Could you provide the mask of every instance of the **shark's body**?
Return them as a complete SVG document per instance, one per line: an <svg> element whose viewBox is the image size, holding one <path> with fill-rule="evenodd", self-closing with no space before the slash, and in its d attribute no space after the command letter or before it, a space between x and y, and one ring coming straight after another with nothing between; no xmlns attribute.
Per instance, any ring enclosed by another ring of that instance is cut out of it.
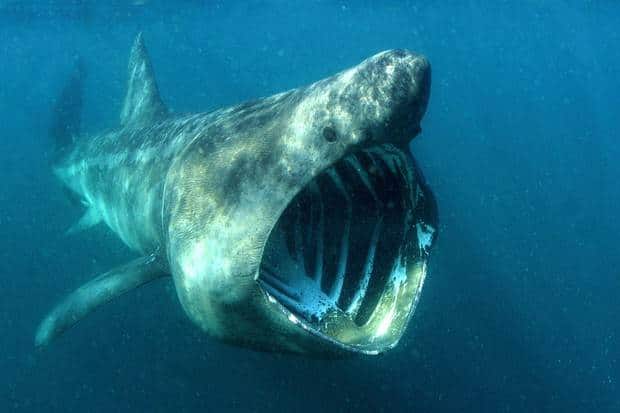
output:
<svg viewBox="0 0 620 413"><path fill-rule="evenodd" d="M37 343L44 344L100 304L157 277L172 274L179 299L189 317L203 329L222 340L262 349L327 354L351 351L375 354L396 345L418 300L426 270L426 259L436 233L436 212L433 198L405 145L417 132L427 103L430 80L427 60L405 51L386 51L347 71L304 88L206 114L171 116L161 101L142 39L138 36L130 57L129 87L118 130L60 145L54 170L58 178L88 206L84 216L71 231L77 231L103 221L130 247L143 257L100 276L67 297L43 322L37 334Z"/></svg>

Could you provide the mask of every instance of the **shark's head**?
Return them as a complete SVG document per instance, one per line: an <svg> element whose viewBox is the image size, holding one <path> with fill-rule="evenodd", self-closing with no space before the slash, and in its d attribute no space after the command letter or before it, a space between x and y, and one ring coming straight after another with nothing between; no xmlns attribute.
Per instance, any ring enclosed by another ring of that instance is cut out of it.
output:
<svg viewBox="0 0 620 413"><path fill-rule="evenodd" d="M351 151L357 150L362 146L371 146L385 143L400 146L404 146L420 132L420 123L426 109L430 91L430 66L425 57L401 50L392 50L375 55L359 65L330 78L318 82L303 90L301 100L297 106L291 124L293 136L297 142L313 146L315 151L333 153L339 158L340 150Z"/></svg>
<svg viewBox="0 0 620 413"><path fill-rule="evenodd" d="M377 54L355 67L309 86L207 115L194 140L179 155L169 173L165 184L164 215L168 257L181 303L192 320L212 334L230 342L262 349L326 354L354 352L376 354L395 346L401 337L418 300L426 272L427 255L436 235L436 212L434 199L408 150L407 144L420 130L420 122L427 105L430 88L430 68L426 58L400 49Z"/></svg>

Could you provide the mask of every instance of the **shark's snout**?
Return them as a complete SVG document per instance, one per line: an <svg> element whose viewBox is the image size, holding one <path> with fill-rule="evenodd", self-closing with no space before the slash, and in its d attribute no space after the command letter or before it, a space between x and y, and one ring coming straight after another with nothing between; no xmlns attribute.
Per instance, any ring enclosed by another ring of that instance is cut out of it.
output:
<svg viewBox="0 0 620 413"><path fill-rule="evenodd" d="M404 50L390 50L373 57L368 64L371 78L384 80L374 81L375 89L372 94L377 96L376 100L378 107L382 106L387 114L382 122L377 123L378 132L383 138L384 142L396 144L406 143L417 135L421 130L420 122L425 114L430 94L431 74L430 62L423 56Z"/></svg>

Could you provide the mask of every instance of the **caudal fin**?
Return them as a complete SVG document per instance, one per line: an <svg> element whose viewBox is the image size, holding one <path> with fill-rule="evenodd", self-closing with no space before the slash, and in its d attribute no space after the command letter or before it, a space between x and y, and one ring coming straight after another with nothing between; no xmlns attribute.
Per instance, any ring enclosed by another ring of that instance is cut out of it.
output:
<svg viewBox="0 0 620 413"><path fill-rule="evenodd" d="M83 94L83 83L85 76L85 67L81 57L76 57L73 70L71 75L54 105L49 135L53 143L56 155L60 154L70 146L73 142L75 137L79 135L80 130Z"/></svg>

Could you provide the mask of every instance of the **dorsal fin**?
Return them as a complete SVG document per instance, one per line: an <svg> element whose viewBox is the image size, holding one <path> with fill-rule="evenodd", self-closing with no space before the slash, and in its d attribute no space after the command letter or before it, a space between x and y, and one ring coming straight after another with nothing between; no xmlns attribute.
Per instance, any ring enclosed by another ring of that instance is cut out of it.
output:
<svg viewBox="0 0 620 413"><path fill-rule="evenodd" d="M129 70L128 87L121 115L121 126L139 127L160 120L166 116L168 112L166 107L161 100L147 51L143 41L142 33L139 33L134 42L131 52L129 62Z"/></svg>

